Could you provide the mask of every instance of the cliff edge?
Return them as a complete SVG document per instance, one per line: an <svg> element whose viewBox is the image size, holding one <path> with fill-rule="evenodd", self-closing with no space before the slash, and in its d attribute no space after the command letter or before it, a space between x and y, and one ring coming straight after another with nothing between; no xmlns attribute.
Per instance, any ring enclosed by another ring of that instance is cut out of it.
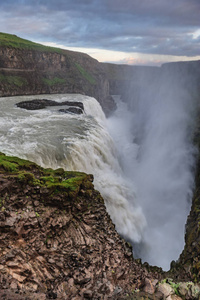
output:
<svg viewBox="0 0 200 300"><path fill-rule="evenodd" d="M94 188L92 183L93 177L84 173L76 172L68 172L61 169L54 170L50 169L44 169L31 162L14 157L10 157L0 153L0 280L0 299L109 299L117 299L133 293L140 288L145 286L145 280L153 281L162 276L156 271L152 273L135 261L132 256L132 249L118 234L107 212L102 197Z"/></svg>

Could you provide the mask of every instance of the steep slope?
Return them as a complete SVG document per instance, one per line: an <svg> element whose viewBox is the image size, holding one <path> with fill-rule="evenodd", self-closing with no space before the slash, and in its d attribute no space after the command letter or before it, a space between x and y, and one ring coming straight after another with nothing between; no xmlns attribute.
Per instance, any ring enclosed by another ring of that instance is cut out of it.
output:
<svg viewBox="0 0 200 300"><path fill-rule="evenodd" d="M1 278L0 285L0 298L26 299L28 294L29 299L49 299L56 298L67 299L71 297L97 299L101 299L102 295L115 299L127 298L126 293L132 296L128 299L139 299L143 296L147 296L151 299L163 299L164 295L159 288L158 282L153 279L169 276L177 280L199 282L200 276L200 233L199 229L200 215L199 177L200 164L198 159L196 174L196 186L191 210L186 227L186 244L178 262L173 262L171 270L168 274L164 274L155 267L155 272L150 273L151 268L146 263L142 266L132 259L131 247L117 234L104 206L103 200L92 184L92 176L81 173L73 173L61 171L44 170L32 163L23 161L16 158L9 158L0 154L0 229L1 233L0 246L1 250L0 261ZM200 95L200 62L173 63L164 65L159 68L120 66L105 64L101 64L84 54L46 47L6 34L0 34L0 90L1 96L24 94L65 93L79 93L96 97L107 114L115 107L110 94L122 94L124 98L129 97L135 97L139 99L144 96L141 92L143 85L147 86L156 83L158 88L160 77L171 76L179 82L191 98L195 98L199 103ZM198 299L200 292L199 286L194 287L193 283L184 285L178 284L174 285L168 280L162 284L172 288L182 295L182 299ZM194 138L199 148L199 127ZM148 294L139 293L138 288ZM158 289L158 294L153 294Z"/></svg>
<svg viewBox="0 0 200 300"><path fill-rule="evenodd" d="M122 296L141 287L145 287L145 278L150 281L162 276L156 272L152 273L133 260L131 247L118 235L106 210L102 197L94 188L92 183L93 177L84 173L74 172L67 172L62 169L44 169L31 162L8 156L0 153L0 279L0 299L6 299L10 296L14 299L26 299L82 299L106 299L110 297L117 299L118 295Z"/></svg>

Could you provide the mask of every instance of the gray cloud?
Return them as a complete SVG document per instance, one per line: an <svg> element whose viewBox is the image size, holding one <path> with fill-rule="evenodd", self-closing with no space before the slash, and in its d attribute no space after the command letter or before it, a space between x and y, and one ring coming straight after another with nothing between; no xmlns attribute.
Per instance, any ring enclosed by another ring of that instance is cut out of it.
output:
<svg viewBox="0 0 200 300"><path fill-rule="evenodd" d="M0 19L1 31L17 34L21 36L32 40L51 41L71 47L85 47L98 48L118 51L148 53L155 54L195 56L200 54L200 38L194 39L192 34L200 28L200 0L142 0L77 0L4 0L0 2Z"/></svg>

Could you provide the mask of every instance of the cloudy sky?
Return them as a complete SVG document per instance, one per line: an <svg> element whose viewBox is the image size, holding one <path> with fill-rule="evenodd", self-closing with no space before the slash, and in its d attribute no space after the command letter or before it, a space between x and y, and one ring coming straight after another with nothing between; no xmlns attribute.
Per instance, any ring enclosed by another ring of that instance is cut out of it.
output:
<svg viewBox="0 0 200 300"><path fill-rule="evenodd" d="M0 31L15 34L21 37L37 42L60 47L85 52L92 56L100 61L106 61L120 63L155 65L159 65L164 62L170 61L193 60L200 59L200 0L0 0Z"/></svg>

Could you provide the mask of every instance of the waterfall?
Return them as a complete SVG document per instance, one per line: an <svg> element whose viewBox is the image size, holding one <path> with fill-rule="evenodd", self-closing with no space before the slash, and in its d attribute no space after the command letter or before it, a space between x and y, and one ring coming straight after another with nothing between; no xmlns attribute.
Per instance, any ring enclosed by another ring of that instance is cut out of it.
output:
<svg viewBox="0 0 200 300"><path fill-rule="evenodd" d="M106 118L98 102L93 98L80 95L43 95L41 96L29 96L2 98L0 103L1 107L0 120L0 151L9 155L13 155L33 161L44 167L57 168L61 167L67 170L81 171L94 174L94 185L101 193L104 198L107 209L119 233L131 240L137 242L142 241L142 234L146 223L145 218L140 207L137 203L136 195L133 188L124 177L121 167L118 161L117 152L115 145L106 127ZM82 115L64 114L59 112L56 106L40 110L29 111L15 107L15 103L26 100L31 100L36 98L45 98L59 102L64 101L82 101L86 112Z"/></svg>
<svg viewBox="0 0 200 300"><path fill-rule="evenodd" d="M119 97L115 97L117 104L117 111L107 120L98 102L93 98L81 95L55 95L25 96L1 98L0 105L0 151L12 155L33 161L44 167L57 168L61 167L67 170L83 171L94 175L94 185L101 193L105 200L106 207L119 233L132 243L135 257L140 257L151 264L163 267L165 271L169 269L170 261L178 259L184 244L184 229L191 202L193 183L195 149L191 142L192 123L194 107L183 92L175 93L173 89L166 91L166 86L164 89L160 88L157 93L146 93L138 100L133 97L130 101L122 102ZM54 106L39 110L30 111L16 107L16 102L35 99L45 98L59 102L66 101L81 101L84 105L84 115L67 114L59 112L59 107Z"/></svg>

